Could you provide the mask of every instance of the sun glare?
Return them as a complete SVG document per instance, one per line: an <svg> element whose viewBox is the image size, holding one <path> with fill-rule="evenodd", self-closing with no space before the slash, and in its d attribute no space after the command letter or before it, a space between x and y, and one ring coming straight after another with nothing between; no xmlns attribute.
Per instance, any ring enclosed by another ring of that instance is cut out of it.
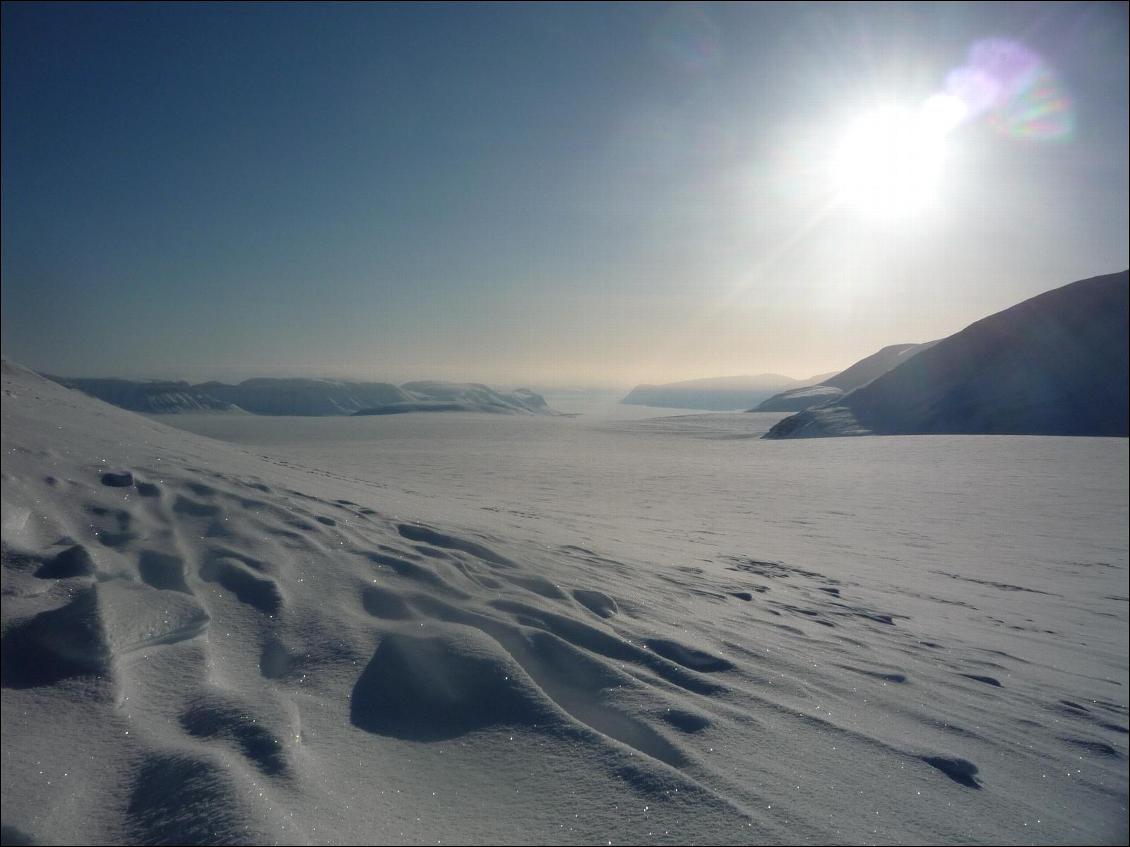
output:
<svg viewBox="0 0 1130 847"><path fill-rule="evenodd" d="M960 99L946 95L934 95L918 111L889 107L876 109L858 119L845 134L835 151L832 163L832 180L839 199L869 217L886 220L900 219L914 215L929 207L936 197L941 179L945 153L945 136L965 117L965 107Z"/></svg>

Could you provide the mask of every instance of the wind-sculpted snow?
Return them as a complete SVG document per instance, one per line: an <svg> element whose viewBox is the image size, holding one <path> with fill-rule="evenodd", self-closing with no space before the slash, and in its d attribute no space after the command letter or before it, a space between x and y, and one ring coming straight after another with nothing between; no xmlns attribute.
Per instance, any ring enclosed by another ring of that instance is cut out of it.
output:
<svg viewBox="0 0 1130 847"><path fill-rule="evenodd" d="M86 398L5 363L3 386L3 810L6 839L43 843L401 843L405 842L680 843L1117 840L1126 823L1125 595L1104 599L1125 582L1126 551L1116 535L1102 562L1077 543L1073 583L1058 592L1046 571L978 577L956 562L907 581L896 562L838 570L796 548L791 556L761 552L737 528L722 547L692 536L718 530L674 519L687 489L625 479L641 498L675 498L661 523L616 512L614 465L595 512L562 459L555 489L519 466L494 468L528 478L524 509L497 506L490 491L447 466L433 478L428 455L397 446L399 459L418 463L415 475L365 470L357 449L340 449L337 465L262 447L239 447L179 431ZM729 439L668 423L669 431L598 431L622 455L626 438L703 449L795 447ZM547 427L552 449L586 431L570 418L531 418L513 422ZM474 448L478 454L511 455L515 428ZM388 429L394 420L320 421ZM780 515L745 517L771 530ZM856 555L828 539L835 557ZM733 415L735 428L758 417Z"/></svg>

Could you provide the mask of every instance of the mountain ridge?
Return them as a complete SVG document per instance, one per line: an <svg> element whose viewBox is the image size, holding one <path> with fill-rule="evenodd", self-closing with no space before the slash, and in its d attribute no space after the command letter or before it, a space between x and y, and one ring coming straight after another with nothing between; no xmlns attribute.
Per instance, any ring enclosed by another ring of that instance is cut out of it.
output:
<svg viewBox="0 0 1130 847"><path fill-rule="evenodd" d="M682 408L715 411L736 411L745 409L787 388L797 388L811 384L820 377L800 380L778 374L765 374L702 378L661 384L641 384L634 387L620 402L627 405L641 405L665 408Z"/></svg>
<svg viewBox="0 0 1130 847"><path fill-rule="evenodd" d="M250 378L234 385L215 381L196 384L180 381L140 381L120 379L74 378L45 375L54 382L131 411L153 414L177 414L207 412L286 416L339 416L361 414L391 414L424 411L470 411L512 414L556 415L542 396L526 389L503 393L479 383L411 382L399 386L389 383L307 378Z"/></svg>
<svg viewBox="0 0 1130 847"><path fill-rule="evenodd" d="M933 341L920 344L909 343L888 345L876 352L858 361L844 370L820 380L819 384L788 389L765 400L750 412L795 412L832 402L842 397L847 393L867 383L916 354L937 343Z"/></svg>
<svg viewBox="0 0 1130 847"><path fill-rule="evenodd" d="M1130 424L1128 409L1128 270L1080 280L1043 293L973 323L843 397L840 401L802 411L779 422L765 435L766 439L871 434L999 434L1127 437Z"/></svg>

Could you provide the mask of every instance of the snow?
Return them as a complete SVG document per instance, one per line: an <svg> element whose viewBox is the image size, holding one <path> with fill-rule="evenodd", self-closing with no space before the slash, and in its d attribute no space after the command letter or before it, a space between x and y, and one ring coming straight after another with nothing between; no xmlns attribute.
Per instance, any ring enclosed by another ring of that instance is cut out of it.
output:
<svg viewBox="0 0 1130 847"><path fill-rule="evenodd" d="M511 416L468 414L317 418L199 415L144 418L65 389L5 362L3 380L3 818L5 843L392 843L1111 842L1127 838L1127 440L956 435L762 441L781 414L704 414L643 418Z"/></svg>
<svg viewBox="0 0 1130 847"><path fill-rule="evenodd" d="M768 435L772 438L799 438L878 434L888 435L942 433L1127 437L1130 432L1128 350L1129 271L1085 279L1049 291L982 319L947 338L902 357L903 361L835 402L806 409L782 421ZM839 380L869 360L865 360L832 381Z"/></svg>
<svg viewBox="0 0 1130 847"><path fill-rule="evenodd" d="M825 385L816 385L785 391L771 397L759 404L754 411L763 412L785 412L802 411L808 408L837 400L844 395L844 391L833 386Z"/></svg>
<svg viewBox="0 0 1130 847"><path fill-rule="evenodd" d="M767 398L787 388L795 388L811 384L814 380L799 380L776 374L754 375L698 379L657 385L643 384L635 386L622 400L623 404L667 408L722 411L737 411L749 409Z"/></svg>
<svg viewBox="0 0 1130 847"><path fill-rule="evenodd" d="M135 381L116 379L50 377L56 382L131 411L154 414L215 412L313 416L334 415L382 415L429 411L471 411L507 414L555 414L543 397L525 388L510 392L497 391L485 385L428 381L408 383L398 387L387 383L291 378L254 378L235 385L213 382L191 385L187 382Z"/></svg>
<svg viewBox="0 0 1130 847"><path fill-rule="evenodd" d="M934 345L937 341L920 344L899 344L887 346L855 363L843 371L821 380L818 384L786 390L763 401L752 411L767 412L799 412L813 407L827 404L862 386Z"/></svg>

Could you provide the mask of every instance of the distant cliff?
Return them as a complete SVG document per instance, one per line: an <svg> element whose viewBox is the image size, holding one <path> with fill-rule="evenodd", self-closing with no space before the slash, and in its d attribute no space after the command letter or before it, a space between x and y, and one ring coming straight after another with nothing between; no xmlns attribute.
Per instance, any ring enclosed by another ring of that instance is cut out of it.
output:
<svg viewBox="0 0 1130 847"><path fill-rule="evenodd" d="M762 374L758 375L699 379L658 385L638 385L622 400L622 404L720 411L733 411L747 409L785 388L797 388L811 383L776 374Z"/></svg>
<svg viewBox="0 0 1130 847"><path fill-rule="evenodd" d="M435 382L413 382L398 386L386 383L294 378L264 378L250 379L234 385L217 382L200 383L49 377L56 382L131 411L154 414L217 412L243 412L261 415L288 416L326 416L364 414L390 414L420 411L471 411L513 414L556 415L541 396L526 389L509 392L496 391L484 385Z"/></svg>

